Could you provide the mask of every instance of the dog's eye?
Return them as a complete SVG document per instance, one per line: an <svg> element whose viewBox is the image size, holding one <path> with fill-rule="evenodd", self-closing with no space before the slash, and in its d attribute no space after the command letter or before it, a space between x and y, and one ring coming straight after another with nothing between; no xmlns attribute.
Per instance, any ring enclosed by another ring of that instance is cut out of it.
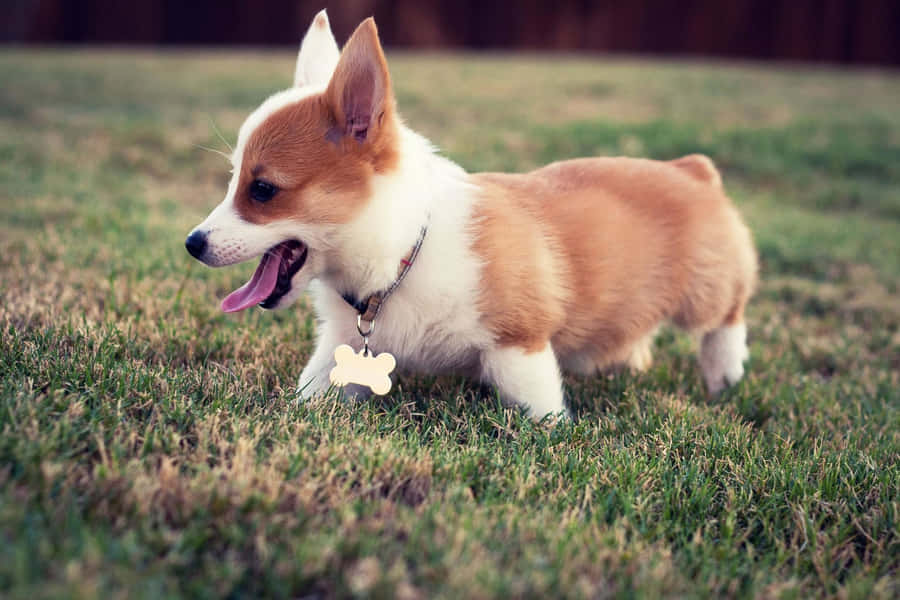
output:
<svg viewBox="0 0 900 600"><path fill-rule="evenodd" d="M278 189L275 185L260 179L255 179L250 186L250 195L255 201L263 203L268 201L277 193Z"/></svg>

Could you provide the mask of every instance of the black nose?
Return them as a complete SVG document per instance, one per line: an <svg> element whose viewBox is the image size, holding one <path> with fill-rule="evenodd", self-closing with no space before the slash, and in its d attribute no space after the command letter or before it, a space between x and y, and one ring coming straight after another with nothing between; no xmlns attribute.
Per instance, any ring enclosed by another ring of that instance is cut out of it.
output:
<svg viewBox="0 0 900 600"><path fill-rule="evenodd" d="M207 240L206 233L201 231L193 231L187 238L185 244L187 251L195 258L200 259L207 247Z"/></svg>

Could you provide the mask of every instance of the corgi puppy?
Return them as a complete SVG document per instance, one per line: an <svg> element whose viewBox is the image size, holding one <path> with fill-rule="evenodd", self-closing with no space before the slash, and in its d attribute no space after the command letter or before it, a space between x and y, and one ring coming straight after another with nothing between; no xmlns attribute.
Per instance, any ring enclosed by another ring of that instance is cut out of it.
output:
<svg viewBox="0 0 900 600"><path fill-rule="evenodd" d="M661 323L669 322L700 335L699 363L709 392L716 393L742 378L747 351L744 309L756 283L757 261L751 235L724 190L713 161L698 154L664 162L615 156L560 161L526 174L467 173L404 124L397 113L389 71L373 19L362 22L339 52L324 11L316 16L300 47L293 87L270 96L242 123L232 157L233 174L224 199L187 237L187 251L207 265L218 267L262 257L252 279L222 302L223 311L234 312L258 305L267 309L286 308L309 287L318 319L317 345L298 381L304 398L328 391L337 346L362 347L361 332L376 351L393 353L400 369L417 372L467 374L495 385L502 397L523 406L535 420L564 410L561 370L588 375L616 366L645 370L650 365L653 337Z"/></svg>

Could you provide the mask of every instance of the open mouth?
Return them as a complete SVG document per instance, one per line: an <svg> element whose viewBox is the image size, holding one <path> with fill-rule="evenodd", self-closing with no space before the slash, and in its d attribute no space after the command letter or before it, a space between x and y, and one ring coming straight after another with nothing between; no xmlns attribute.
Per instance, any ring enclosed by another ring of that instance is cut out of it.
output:
<svg viewBox="0 0 900 600"><path fill-rule="evenodd" d="M264 253L256 270L249 281L237 290L228 295L221 303L221 307L224 312L237 312L258 304L264 308L273 308L278 302L291 288L291 279L303 266L309 253L306 245L296 240L289 240L272 247Z"/></svg>

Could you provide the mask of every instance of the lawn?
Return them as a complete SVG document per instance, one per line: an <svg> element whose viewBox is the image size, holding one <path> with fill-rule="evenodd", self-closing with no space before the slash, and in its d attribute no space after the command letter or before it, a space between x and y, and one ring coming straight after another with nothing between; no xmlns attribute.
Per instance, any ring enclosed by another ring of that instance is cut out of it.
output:
<svg viewBox="0 0 900 600"><path fill-rule="evenodd" d="M5 598L230 596L427 598L676 597L893 598L900 590L900 76L896 73L604 58L390 55L400 110L408 122L470 170L521 170L575 155L625 154L667 159L698 150L713 157L755 234L762 265L762 284L748 311L752 355L745 381L716 400L705 397L690 338L666 329L656 343L654 366L646 374L567 379L566 391L577 420L557 427L535 424L477 384L456 378L403 377L390 396L356 404L328 398L297 406L291 392L312 345L315 321L305 301L286 311L223 315L217 302L249 276L254 264L213 271L184 252L184 235L222 199L229 174L225 159L199 146L225 150L246 114L268 94L290 84L293 54L5 50L0 53L0 555L0 592Z"/></svg>

